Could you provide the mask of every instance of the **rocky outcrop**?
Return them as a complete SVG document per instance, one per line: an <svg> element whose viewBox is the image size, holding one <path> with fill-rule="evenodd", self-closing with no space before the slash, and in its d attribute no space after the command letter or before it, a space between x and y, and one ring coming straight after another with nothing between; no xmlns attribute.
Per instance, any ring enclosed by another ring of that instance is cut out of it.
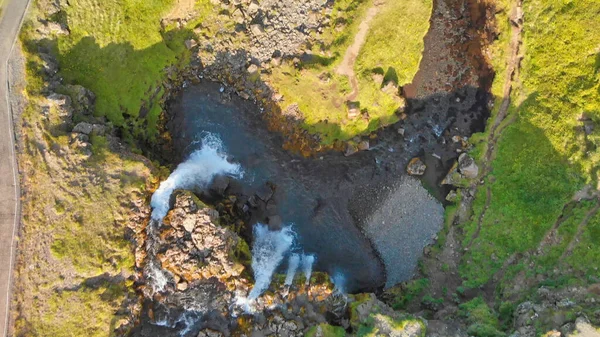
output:
<svg viewBox="0 0 600 337"><path fill-rule="evenodd" d="M409 175L417 176L421 176L425 173L426 167L425 163L423 163L421 159L417 157L414 157L408 164L406 170Z"/></svg>
<svg viewBox="0 0 600 337"><path fill-rule="evenodd" d="M473 158L466 153L462 153L459 157L458 162L458 171L465 177L469 179L473 179L477 177L479 173L479 169Z"/></svg>
<svg viewBox="0 0 600 337"><path fill-rule="evenodd" d="M364 294L353 297L357 301L351 305L350 320L350 324L354 331L369 331L371 336L382 337L386 336L409 337L420 337L425 336L426 326L424 320L400 313L395 311L382 302L377 299L374 294Z"/></svg>

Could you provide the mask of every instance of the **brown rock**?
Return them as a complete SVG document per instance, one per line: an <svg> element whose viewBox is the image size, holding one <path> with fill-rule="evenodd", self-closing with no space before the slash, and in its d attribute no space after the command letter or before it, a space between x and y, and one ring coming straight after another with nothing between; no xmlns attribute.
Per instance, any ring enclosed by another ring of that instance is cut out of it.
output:
<svg viewBox="0 0 600 337"><path fill-rule="evenodd" d="M358 150L360 151L364 151L369 150L370 146L369 142L368 140L364 140L358 143Z"/></svg>
<svg viewBox="0 0 600 337"><path fill-rule="evenodd" d="M407 166L407 173L410 175L418 176L422 176L425 172L426 168L426 165L422 162L420 158L416 157L412 159L411 160Z"/></svg>
<svg viewBox="0 0 600 337"><path fill-rule="evenodd" d="M476 178L478 176L479 170L477 165L472 157L465 153L464 153L459 156L458 165L458 169L461 174L467 178L472 179Z"/></svg>
<svg viewBox="0 0 600 337"><path fill-rule="evenodd" d="M358 152L358 149L354 143L349 142L347 143L346 144L346 148L344 154L345 156L349 156Z"/></svg>

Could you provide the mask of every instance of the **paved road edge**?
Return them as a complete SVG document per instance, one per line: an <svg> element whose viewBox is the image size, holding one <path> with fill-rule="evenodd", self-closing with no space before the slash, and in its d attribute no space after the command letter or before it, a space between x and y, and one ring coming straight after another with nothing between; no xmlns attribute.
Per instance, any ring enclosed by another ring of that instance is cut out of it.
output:
<svg viewBox="0 0 600 337"><path fill-rule="evenodd" d="M16 244L15 240L17 229L20 225L21 211L20 199L21 195L20 190L20 183L16 153L15 140L16 136L14 126L12 107L10 103L11 90L9 73L10 73L9 65L11 57L27 12L32 0L27 0L26 6L19 19L19 23L17 28L17 32L13 38L6 62L4 65L6 72L6 86L7 90L5 99L6 99L7 110L9 120L8 124L11 143L10 144L13 160L13 177L15 189L15 212L13 222L13 229L11 238L10 259L7 293L6 296L6 314L4 320L5 327L3 332L4 336L8 337L10 318L10 313L13 283L13 273L14 263L16 256Z"/></svg>

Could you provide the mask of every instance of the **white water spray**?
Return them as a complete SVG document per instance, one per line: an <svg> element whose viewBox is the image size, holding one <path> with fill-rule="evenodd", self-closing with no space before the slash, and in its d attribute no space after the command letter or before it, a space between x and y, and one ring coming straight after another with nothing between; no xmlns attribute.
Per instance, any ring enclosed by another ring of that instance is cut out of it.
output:
<svg viewBox="0 0 600 337"><path fill-rule="evenodd" d="M146 248L149 260L145 271L154 293L165 291L169 280L166 273L156 259L156 246L158 231L161 222L168 212L170 207L169 203L172 193L177 189L205 188L217 175L241 176L243 173L240 165L236 163L231 163L227 161L221 140L216 135L208 134L202 139L202 148L194 152L172 172L168 179L162 182L151 198L151 205L153 209L151 217L152 219L146 230L148 237L146 243Z"/></svg>
<svg viewBox="0 0 600 337"><path fill-rule="evenodd" d="M216 136L209 134L203 138L201 149L193 152L187 160L180 164L171 174L167 180L163 181L153 195L151 200L152 212L152 219L160 221L164 218L169 210L169 203L170 197L174 190L179 189L202 188L207 186L216 175L221 175L242 176L242 170L239 164L228 162L224 152L221 140Z"/></svg>
<svg viewBox="0 0 600 337"><path fill-rule="evenodd" d="M256 224L253 230L254 242L252 250L252 266L254 273L255 284L248 297L249 300L254 300L264 292L268 288L275 270L280 264L288 250L290 249L294 241L295 237L293 230L289 227L285 227L279 231L270 231L266 225L260 224Z"/></svg>
<svg viewBox="0 0 600 337"><path fill-rule="evenodd" d="M311 254L306 254L302 256L302 266L303 272L306 278L305 285L309 285L312 272L313 265L315 260L315 256Z"/></svg>
<svg viewBox="0 0 600 337"><path fill-rule="evenodd" d="M150 284L154 293L161 292L165 290L168 283L168 278L165 272L158 264L155 259L151 259L148 264L146 268L146 274L149 280L150 280Z"/></svg>
<svg viewBox="0 0 600 337"><path fill-rule="evenodd" d="M286 277L284 284L285 286L290 287L292 283L297 270L300 262L300 255L296 254L292 254L289 259L288 263L288 267Z"/></svg>

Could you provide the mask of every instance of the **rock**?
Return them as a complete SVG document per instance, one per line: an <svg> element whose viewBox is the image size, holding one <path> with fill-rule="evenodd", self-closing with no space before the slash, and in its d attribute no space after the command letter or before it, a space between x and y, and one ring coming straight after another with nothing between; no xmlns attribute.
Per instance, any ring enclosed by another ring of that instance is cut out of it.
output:
<svg viewBox="0 0 600 337"><path fill-rule="evenodd" d="M216 177L215 177L209 188L209 191L216 194L220 197L224 197L225 196L225 192L229 186L230 182L228 177L226 176L221 175Z"/></svg>
<svg viewBox="0 0 600 337"><path fill-rule="evenodd" d="M591 135L594 130L595 126L593 121L585 121L583 127L584 133L587 135Z"/></svg>
<svg viewBox="0 0 600 337"><path fill-rule="evenodd" d="M198 45L198 43L193 39L187 39L189 40L185 40L184 43L187 49L190 50Z"/></svg>
<svg viewBox="0 0 600 337"><path fill-rule="evenodd" d="M348 111L347 116L349 119L353 119L359 116L360 114L360 107L358 103L354 102L348 102L347 105Z"/></svg>
<svg viewBox="0 0 600 337"><path fill-rule="evenodd" d="M426 167L426 165L422 162L420 158L416 157L412 159L411 160L407 166L407 173L410 175L417 176L421 176L425 173Z"/></svg>
<svg viewBox="0 0 600 337"><path fill-rule="evenodd" d="M66 85L65 88L68 92L72 100L75 111L77 113L85 115L91 115L94 110L95 102L96 98L94 93L86 88L80 85Z"/></svg>
<svg viewBox="0 0 600 337"><path fill-rule="evenodd" d="M346 144L346 148L344 152L345 157L346 156L349 156L358 152L358 150L357 146L353 143L351 142L347 142Z"/></svg>
<svg viewBox="0 0 600 337"><path fill-rule="evenodd" d="M445 199L446 200L453 203L456 202L456 201L458 197L457 192L453 190L451 190L447 195Z"/></svg>
<svg viewBox="0 0 600 337"><path fill-rule="evenodd" d="M427 328L426 337L465 337L469 336L466 332L462 330L459 324L452 322L448 322L437 320L428 320L427 324Z"/></svg>
<svg viewBox="0 0 600 337"><path fill-rule="evenodd" d="M52 35L69 35L69 31L68 31L67 27L64 26L58 23L49 21L44 21L41 26L37 28L37 32L43 36L48 37Z"/></svg>
<svg viewBox="0 0 600 337"><path fill-rule="evenodd" d="M441 185L454 185L454 186L458 185L461 179L461 177L459 173L458 172L458 164L456 161L448 172L445 178L442 180Z"/></svg>
<svg viewBox="0 0 600 337"><path fill-rule="evenodd" d="M368 140L364 140L358 143L358 150L360 151L364 151L369 150L370 146L370 144Z"/></svg>
<svg viewBox="0 0 600 337"><path fill-rule="evenodd" d="M210 329L206 329L201 331L200 331L197 337L223 337L224 335L220 332Z"/></svg>
<svg viewBox="0 0 600 337"><path fill-rule="evenodd" d="M184 282L182 282L177 284L177 290L182 291L183 291L187 290L188 286L188 283Z"/></svg>
<svg viewBox="0 0 600 337"><path fill-rule="evenodd" d="M281 217L278 215L268 216L268 223L269 229L273 231L280 230L282 227L283 222Z"/></svg>
<svg viewBox="0 0 600 337"><path fill-rule="evenodd" d="M58 71L59 70L57 61L50 55L45 53L40 53L38 54L42 61L42 66L47 75L52 76L54 76Z"/></svg>
<svg viewBox="0 0 600 337"><path fill-rule="evenodd" d="M459 157L458 164L458 170L461 174L467 178L472 179L477 178L479 171L478 167L473 158L466 153L462 153Z"/></svg>
<svg viewBox="0 0 600 337"><path fill-rule="evenodd" d="M248 73L252 75L257 73L259 69L257 65L253 64L251 64L247 69Z"/></svg>
<svg viewBox="0 0 600 337"><path fill-rule="evenodd" d="M265 202L268 202L271 198L273 195L273 189L269 186L265 184L259 188L255 194L259 199Z"/></svg>
<svg viewBox="0 0 600 337"><path fill-rule="evenodd" d="M248 14L253 17L257 14L260 9L260 8L259 4L255 1L252 1L248 7Z"/></svg>
<svg viewBox="0 0 600 337"><path fill-rule="evenodd" d="M196 225L196 222L191 218L187 218L183 221L182 225L184 228L188 233L192 233L193 232Z"/></svg>
<svg viewBox="0 0 600 337"><path fill-rule="evenodd" d="M74 127L72 131L77 133L81 133L87 135L91 134L93 130L93 125L89 123L84 122L80 122Z"/></svg>
<svg viewBox="0 0 600 337"><path fill-rule="evenodd" d="M277 67L281 65L282 61L281 57L276 57L272 58L270 62L273 67Z"/></svg>
<svg viewBox="0 0 600 337"><path fill-rule="evenodd" d="M260 36L264 34L264 29L262 25L260 24L252 24L250 27L250 29L253 35L258 36Z"/></svg>

